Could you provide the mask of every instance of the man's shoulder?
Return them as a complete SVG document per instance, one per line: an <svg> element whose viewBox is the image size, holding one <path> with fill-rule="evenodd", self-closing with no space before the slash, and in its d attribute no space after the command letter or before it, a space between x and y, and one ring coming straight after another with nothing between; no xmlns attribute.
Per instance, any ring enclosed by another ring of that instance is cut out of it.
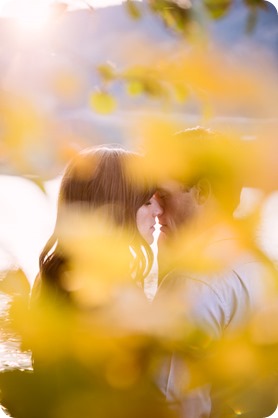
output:
<svg viewBox="0 0 278 418"><path fill-rule="evenodd" d="M209 288L215 292L223 291L227 288L231 289L246 290L250 291L257 288L257 287L261 289L267 285L267 281L269 281L269 273L266 265L249 253L245 253L233 263L227 266L226 268L217 270L200 272L196 271L188 271L181 269L175 269L169 272L163 279L160 285L161 288L175 289L176 287L187 288L192 286Z"/></svg>
<svg viewBox="0 0 278 418"><path fill-rule="evenodd" d="M159 287L159 291L166 288L169 290L181 289L188 290L192 288L199 288L209 289L214 292L217 293L222 289L226 287L231 287L235 281L239 280L239 275L233 269L229 268L224 270L218 271L205 272L189 271L178 269L173 270L166 275L163 279Z"/></svg>
<svg viewBox="0 0 278 418"><path fill-rule="evenodd" d="M228 324L231 320L235 320L253 312L264 305L267 299L273 292L276 285L273 279L273 275L265 263L262 262L252 255L247 253L242 255L237 261L223 270L203 273L201 272L191 272L176 269L167 274L164 278L159 287L157 297L170 297L182 301L183 304L193 306L195 310L203 311L208 309L219 312L225 319L223 323Z"/></svg>

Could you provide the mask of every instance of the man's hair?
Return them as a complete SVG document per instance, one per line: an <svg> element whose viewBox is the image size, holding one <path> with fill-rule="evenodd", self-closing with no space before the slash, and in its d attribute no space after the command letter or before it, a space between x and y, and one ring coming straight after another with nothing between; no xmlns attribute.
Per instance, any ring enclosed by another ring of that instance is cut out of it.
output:
<svg viewBox="0 0 278 418"><path fill-rule="evenodd" d="M219 201L223 205L233 211L239 203L242 186L242 180L235 159L235 152L238 139L227 135L217 131L199 126L176 132L175 137L183 141L184 160L187 165L186 169L178 180L183 183L185 188L192 187L198 184L201 179L206 179L210 184L213 194Z"/></svg>

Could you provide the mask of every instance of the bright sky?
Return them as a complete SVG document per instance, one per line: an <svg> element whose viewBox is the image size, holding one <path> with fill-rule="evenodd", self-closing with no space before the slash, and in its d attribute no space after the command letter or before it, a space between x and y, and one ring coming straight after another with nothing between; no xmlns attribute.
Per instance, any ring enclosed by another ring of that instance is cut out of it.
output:
<svg viewBox="0 0 278 418"><path fill-rule="evenodd" d="M34 30L40 32L48 21L50 13L49 5L61 2L62 0L0 0L0 16L12 16L17 18L20 27L25 35L32 34ZM63 0L63 2L68 4L70 9L74 9L85 8L89 6L96 7L105 7L114 4L120 4L124 2L124 0ZM278 11L278 0L271 0L271 1Z"/></svg>
<svg viewBox="0 0 278 418"><path fill-rule="evenodd" d="M49 20L51 9L49 5L57 3L67 3L69 7L69 10L88 8L88 6L95 8L108 6L112 4L121 4L123 0L0 0L0 16L7 16L16 18L19 24L19 28L24 36L34 35L34 31L43 33L43 30Z"/></svg>
<svg viewBox="0 0 278 418"><path fill-rule="evenodd" d="M45 8L49 4L57 2L57 0L0 0L0 14L5 14L5 12L9 12L13 11L17 14L16 10L23 10L28 8L30 12L30 6L37 8L42 8L41 7ZM112 4L119 4L123 2L123 0L63 0L63 2L75 7L84 7L87 3L93 7L103 7L108 6ZM268 0L272 2L278 11L278 0Z"/></svg>
<svg viewBox="0 0 278 418"><path fill-rule="evenodd" d="M95 8L108 6L114 4L121 4L126 0L0 0L0 16L13 16L18 20L19 28L25 36L31 35L36 31L43 32L42 30L48 22L50 14L50 10L49 5L61 2L68 4L70 9L75 9L84 8L91 6ZM273 3L278 11L278 0L268 0Z"/></svg>
<svg viewBox="0 0 278 418"><path fill-rule="evenodd" d="M50 4L57 3L57 0L0 0L0 14L13 13L17 14L17 10L21 10L27 9L34 8L38 9L45 8ZM63 3L66 3L73 7L86 7L86 4L95 7L103 7L108 6L112 4L121 4L123 0L63 0Z"/></svg>

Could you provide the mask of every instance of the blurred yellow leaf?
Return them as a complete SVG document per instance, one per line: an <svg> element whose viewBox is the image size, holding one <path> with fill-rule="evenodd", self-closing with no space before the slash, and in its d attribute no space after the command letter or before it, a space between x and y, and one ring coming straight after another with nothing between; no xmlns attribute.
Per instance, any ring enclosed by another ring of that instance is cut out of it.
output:
<svg viewBox="0 0 278 418"><path fill-rule="evenodd" d="M219 18L223 17L229 10L232 4L232 0L205 0L204 2L207 9L212 17L216 19Z"/></svg>
<svg viewBox="0 0 278 418"><path fill-rule="evenodd" d="M254 342L257 344L265 345L278 344L278 325L276 321L273 321L273 318L276 318L278 313L278 299L271 300L270 297L267 303L269 304L263 308L263 309L256 313L251 324L251 331ZM272 293L275 295L275 292Z"/></svg>
<svg viewBox="0 0 278 418"><path fill-rule="evenodd" d="M183 102L185 102L187 99L189 95L189 93L188 89L185 84L179 83L175 83L177 84L173 84L174 90L175 95L178 101Z"/></svg>
<svg viewBox="0 0 278 418"><path fill-rule="evenodd" d="M12 296L19 296L23 297L27 299L29 295L30 289L30 285L28 280L24 272L20 269L15 270L11 269L11 270L0 272L0 291L8 294Z"/></svg>
<svg viewBox="0 0 278 418"><path fill-rule="evenodd" d="M162 181L171 178L179 178L185 172L187 172L186 157L184 153L184 144L173 135L179 129L176 124L168 123L159 119L153 118L144 118L134 125L134 129L139 131L132 135L138 138L138 132L141 140L138 146L143 152L145 156L144 160L134 164L134 170L138 172L139 176L142 172L147 176L152 176L155 182Z"/></svg>
<svg viewBox="0 0 278 418"><path fill-rule="evenodd" d="M140 9L137 4L138 3L133 0L127 0L124 4L130 16L134 19L138 19L141 17L141 13Z"/></svg>
<svg viewBox="0 0 278 418"><path fill-rule="evenodd" d="M133 257L129 249L130 238L127 231L113 225L106 212L107 208L105 206L97 212L93 216L85 211L80 211L75 207L64 212L63 221L58 225L63 249L70 259L70 272L65 274L62 280L65 288L73 294L77 301L80 305L102 304L107 302L120 284L131 280L130 273ZM67 225L71 225L70 230ZM106 252L109 247L109 253Z"/></svg>
<svg viewBox="0 0 278 418"><path fill-rule="evenodd" d="M123 388L133 385L140 375L140 367L139 362L134 355L131 355L128 351L122 350L122 352L117 353L116 350L112 358L108 360L106 367L106 377L109 383L113 387L119 388Z"/></svg>
<svg viewBox="0 0 278 418"><path fill-rule="evenodd" d="M116 102L114 98L110 95L108 93L99 91L100 92L92 93L90 96L90 105L92 109L102 114L108 114L112 112L116 109Z"/></svg>
<svg viewBox="0 0 278 418"><path fill-rule="evenodd" d="M142 83L142 82L135 80L127 83L127 88L128 94L132 95L133 96L139 95L143 93L144 91L144 87Z"/></svg>
<svg viewBox="0 0 278 418"><path fill-rule="evenodd" d="M104 64L97 67L97 70L100 75L101 76L103 81L107 82L112 81L115 77L115 70L113 65L109 63L105 64Z"/></svg>

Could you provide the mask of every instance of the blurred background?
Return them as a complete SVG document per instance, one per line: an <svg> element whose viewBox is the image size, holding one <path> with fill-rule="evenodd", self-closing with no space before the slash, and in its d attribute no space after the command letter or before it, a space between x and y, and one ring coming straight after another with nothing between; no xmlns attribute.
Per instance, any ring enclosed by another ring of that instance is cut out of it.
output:
<svg viewBox="0 0 278 418"><path fill-rule="evenodd" d="M158 60L167 55L168 60L175 60L181 49L181 34L166 25L158 14L151 13L146 2L136 2L138 18L118 1L45 1L2 0L0 4L0 91L3 105L8 102L9 109L4 118L18 126L19 131L34 115L42 126L31 126L37 138L33 141L25 136L4 143L0 163L1 267L13 262L21 266L32 284L38 268L38 255L54 225L55 204L60 176L65 163L71 154L72 150L99 143L120 143L134 149L137 139L130 128L146 116L169 118L184 128L198 124L214 128L236 129L247 139L255 138L266 126L273 130L277 125L277 104L274 91L270 90L265 103L258 107L231 99L229 103L211 106L208 99L192 97L169 104L165 100L163 95L150 90L145 94L129 94L132 87L125 84L124 79L128 68L147 68L153 65L154 50ZM208 19L205 23L207 42L211 43L211 51L217 45L222 47L223 60L227 59L235 68L238 63L260 79L277 76L278 50L278 29L275 2L265 2L267 9L258 8L253 23L249 15L250 11L242 1L237 0L232 3L227 13L216 19ZM275 192L265 203L262 233L264 244L274 257L278 254L276 213L277 209L277 197ZM100 91L109 93L108 99L116 99L116 104L107 102L108 111L102 112L92 106L92 94ZM242 197L244 208L259 198L259 192L247 190ZM189 39L182 39L182 49L191 51L193 42ZM103 77L105 69L100 71L101 65L111 72L111 79ZM39 176L45 187L46 194L37 185ZM26 114L15 114L21 105L26 110ZM227 85L231 74L227 74Z"/></svg>
<svg viewBox="0 0 278 418"><path fill-rule="evenodd" d="M63 1L1 0L0 6L0 166L0 270L22 269L31 286L38 271L38 257L54 226L59 183L64 166L70 157L80 148L103 143L119 143L136 150L142 138L141 125L149 118L168 120L180 129L199 125L235 133L248 141L263 137L276 137L278 124L277 103L278 25L277 2L258 2L258 8L240 0L230 1L227 10L215 9L213 17L201 14L192 25L179 25L155 9L155 1L130 2L73 0ZM276 264L278 257L278 186L274 162L268 169L269 177L265 179L265 191L256 186L256 181L243 189L238 215L242 216L252 212L262 201L261 216L256 230L258 242ZM30 357L20 353L18 342L11 338L0 346L1 367L30 367ZM187 55L192 57L192 68L182 77ZM205 44L209 53L203 58L196 54ZM4 313L8 302L4 297L0 302ZM181 12L187 9L187 2L180 0ZM167 83L175 85L169 91ZM268 179L273 175L273 185Z"/></svg>

